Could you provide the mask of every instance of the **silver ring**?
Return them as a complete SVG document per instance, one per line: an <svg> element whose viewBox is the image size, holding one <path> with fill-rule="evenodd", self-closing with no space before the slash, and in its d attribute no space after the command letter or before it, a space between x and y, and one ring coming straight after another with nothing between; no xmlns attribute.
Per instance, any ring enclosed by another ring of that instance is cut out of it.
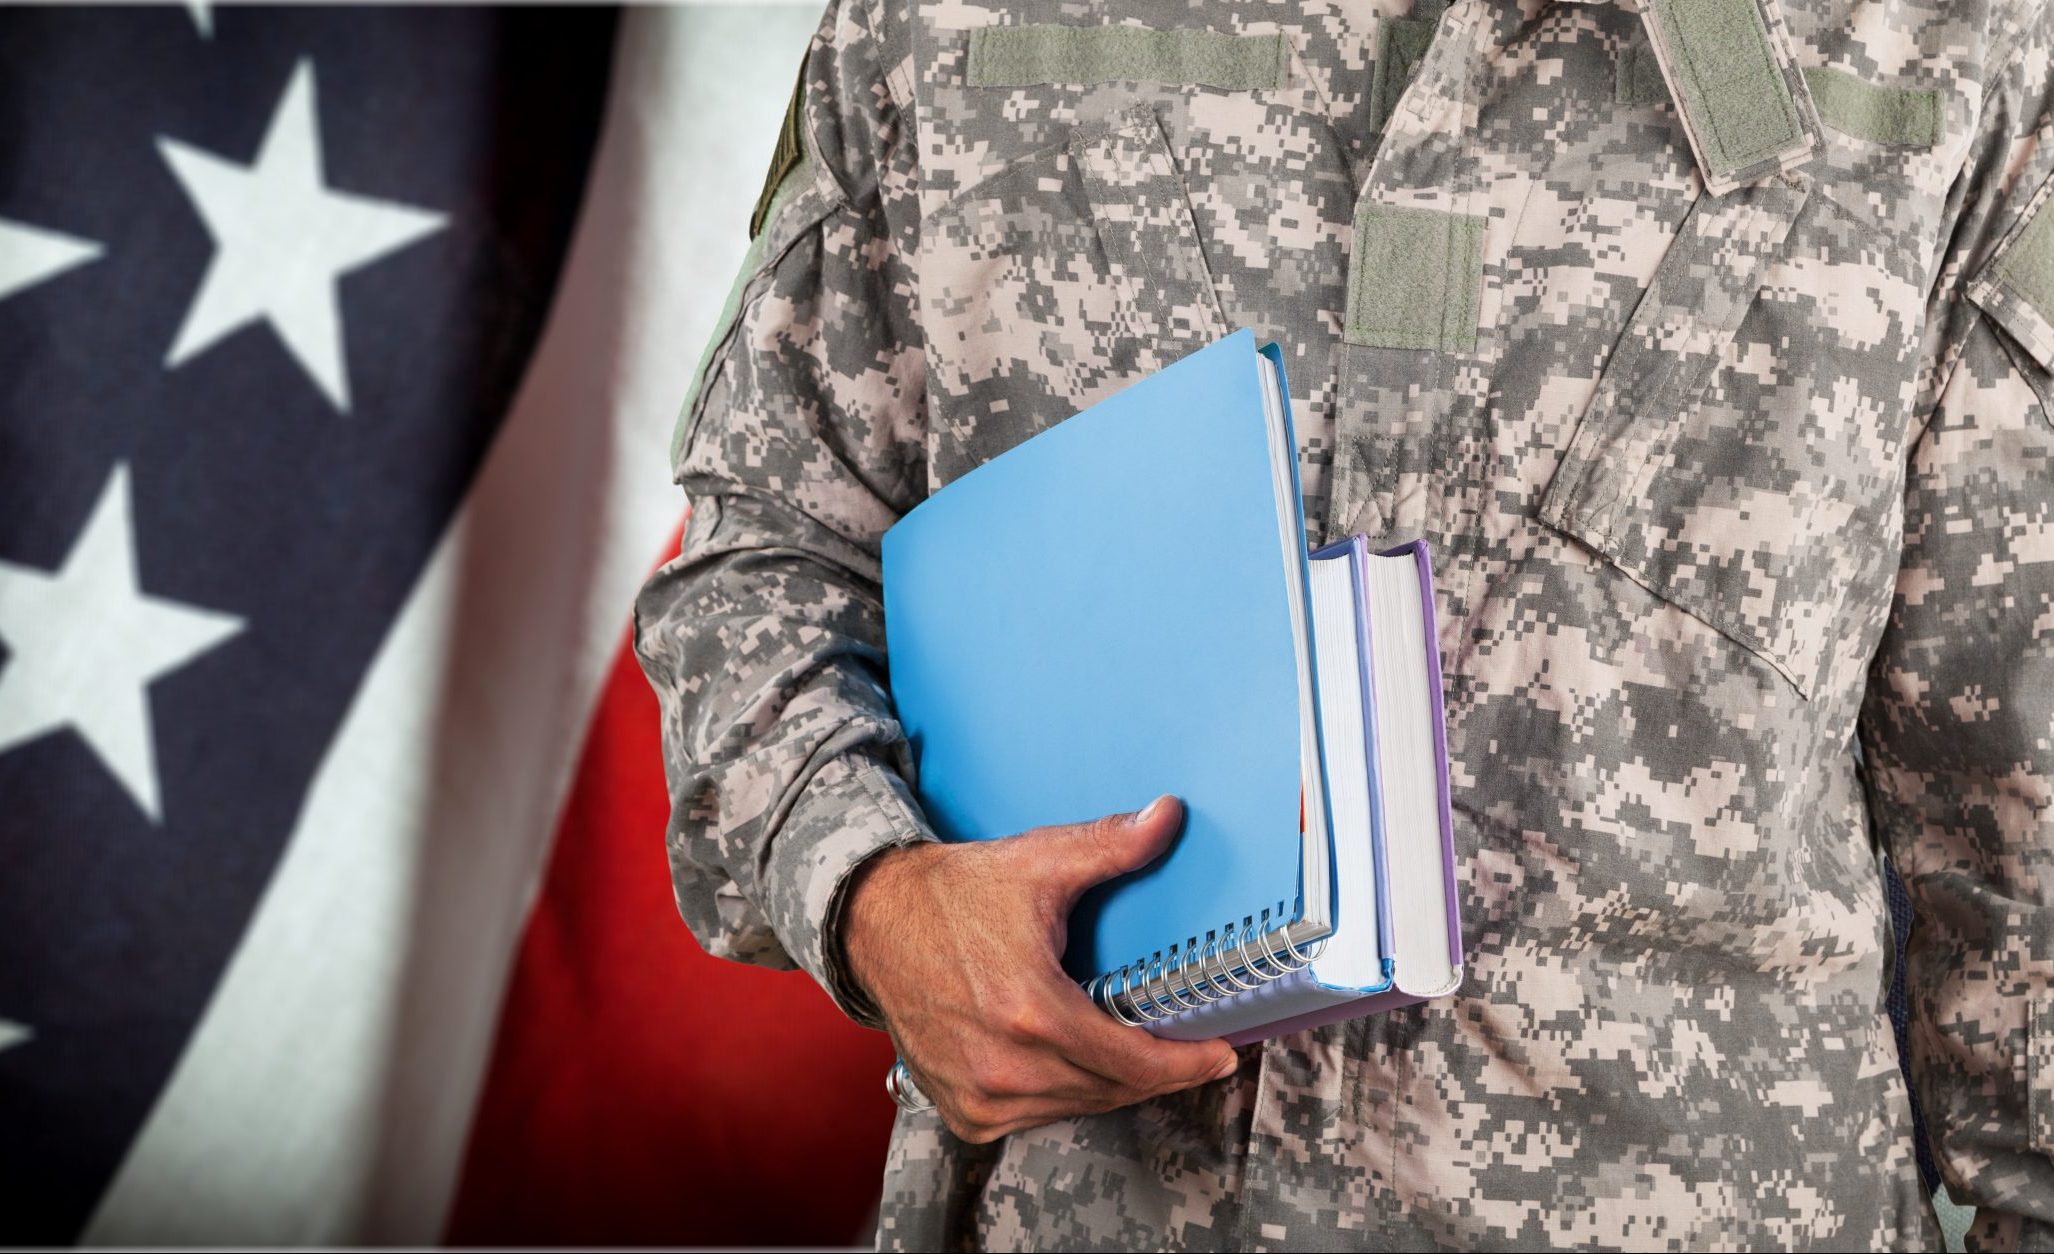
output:
<svg viewBox="0 0 2054 1254"><path fill-rule="evenodd" d="M1189 1011L1201 1008L1207 1003L1193 992L1189 1001L1184 994L1189 991L1189 977L1186 969L1189 965L1188 961L1181 961L1173 968L1166 964L1164 974L1164 987L1166 996L1176 1004L1180 1011ZM1181 974L1185 988L1184 992L1180 992L1176 985L1176 977Z"/></svg>
<svg viewBox="0 0 2054 1254"><path fill-rule="evenodd" d="M1240 956L1242 969L1259 985L1268 983L1279 977L1264 972L1260 967L1256 958L1252 956L1247 948L1248 943L1251 938L1251 929L1243 928L1237 946L1237 952Z"/></svg>
<svg viewBox="0 0 2054 1254"><path fill-rule="evenodd" d="M1150 991L1153 978L1151 974L1161 959L1159 951L1143 965L1140 991L1130 997L1130 1005L1134 1013L1151 1025L1170 1016L1156 1005L1156 997Z"/></svg>
<svg viewBox="0 0 2054 1254"><path fill-rule="evenodd" d="M1215 985L1207 968L1207 955L1211 953L1215 940L1209 935L1206 945L1198 951L1193 962L1186 965L1196 965L1197 975L1195 979L1187 978L1187 984L1192 994L1204 1004L1211 1004L1223 999L1225 994Z"/></svg>
<svg viewBox="0 0 2054 1254"><path fill-rule="evenodd" d="M1256 974L1266 983L1279 980L1290 974L1292 969L1286 967L1272 950L1272 937L1278 933L1266 928L1257 935L1258 962L1267 964L1269 970L1264 970L1259 966L1255 967Z"/></svg>
<svg viewBox="0 0 2054 1254"><path fill-rule="evenodd" d="M1225 930L1225 936L1221 938L1216 955L1220 979L1223 984L1231 985L1234 993L1240 993L1250 991L1260 985L1247 983L1234 973L1232 965L1227 959L1226 946L1237 933L1239 929L1230 923Z"/></svg>
<svg viewBox="0 0 2054 1254"><path fill-rule="evenodd" d="M1121 1023L1134 1026L1116 1000L1111 991L1111 971L1093 978L1087 989L1089 996L1098 1007Z"/></svg>
<svg viewBox="0 0 2054 1254"><path fill-rule="evenodd" d="M1105 1003L1119 1021L1127 1026L1142 1027L1147 1021L1139 1016L1137 1012L1131 1013L1132 999L1129 993L1132 977L1132 963L1122 965L1119 969L1121 980L1120 990L1116 993L1110 991L1110 976L1107 977L1106 987L1108 991ZM1122 1007L1119 1000L1124 996L1128 998L1127 1007Z"/></svg>
<svg viewBox="0 0 2054 1254"><path fill-rule="evenodd" d="M1310 966L1316 953L1309 955L1301 952L1291 936L1288 925L1278 934L1286 950L1297 960L1296 965L1287 965L1282 960L1281 955L1276 956L1276 964L1288 972L1302 971Z"/></svg>
<svg viewBox="0 0 2054 1254"><path fill-rule="evenodd" d="M1329 937L1320 937L1310 942L1302 952L1286 930L1285 943L1290 952L1301 961L1301 968L1308 966L1320 956L1326 946Z"/></svg>
<svg viewBox="0 0 2054 1254"><path fill-rule="evenodd" d="M1302 968L1287 965L1277 947L1281 943L1288 943L1288 924L1282 924L1275 928L1265 930L1260 941L1260 946L1265 960L1277 974L1271 978L1282 978Z"/></svg>
<svg viewBox="0 0 2054 1254"><path fill-rule="evenodd" d="M887 1093L900 1109L910 1113L925 1113L935 1109L935 1103L924 1094L912 1076L903 1059L897 1059L888 1072L885 1083Z"/></svg>

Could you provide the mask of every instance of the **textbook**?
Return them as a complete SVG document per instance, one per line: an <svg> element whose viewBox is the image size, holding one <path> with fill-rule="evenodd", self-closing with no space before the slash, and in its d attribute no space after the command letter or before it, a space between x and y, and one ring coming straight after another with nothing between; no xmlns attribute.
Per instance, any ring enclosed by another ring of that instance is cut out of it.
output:
<svg viewBox="0 0 2054 1254"><path fill-rule="evenodd" d="M1355 536L1308 553L1282 352L1243 329L1194 352L1006 451L934 493L884 534L882 560L890 690L914 754L916 794L941 837L977 841L1133 809L1165 791L1184 801L1186 824L1162 859L1089 891L1073 909L1063 966L1109 1014L1167 1037L1248 1042L1452 992L1462 975L1430 555L1422 540L1377 553Z"/></svg>

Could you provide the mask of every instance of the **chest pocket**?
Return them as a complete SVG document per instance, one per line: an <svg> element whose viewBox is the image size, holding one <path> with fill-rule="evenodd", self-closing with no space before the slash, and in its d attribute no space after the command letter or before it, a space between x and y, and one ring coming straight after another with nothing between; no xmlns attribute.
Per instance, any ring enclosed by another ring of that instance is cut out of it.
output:
<svg viewBox="0 0 2054 1254"><path fill-rule="evenodd" d="M1076 125L1064 140L1011 162L934 211L922 228L921 293L931 384L930 464L938 486L1106 395L1227 332L1187 196L1154 106L1143 103L1123 108L1107 120Z"/></svg>
<svg viewBox="0 0 2054 1254"><path fill-rule="evenodd" d="M1896 550L1903 419L1910 407L1918 295L1905 258L1798 172L1696 203L1611 355L1603 379L1541 504L1541 519L1602 554L1623 574L1712 627L1752 655L1739 666L1767 663L1806 698L1827 690L1839 668L1862 666L1860 636L1883 604L1850 605L1849 589L1885 590Z"/></svg>
<svg viewBox="0 0 2054 1254"><path fill-rule="evenodd" d="M2054 423L2054 173L2044 179L1969 288L1967 293L2002 330L2005 346L2017 372L2034 393L2043 417Z"/></svg>

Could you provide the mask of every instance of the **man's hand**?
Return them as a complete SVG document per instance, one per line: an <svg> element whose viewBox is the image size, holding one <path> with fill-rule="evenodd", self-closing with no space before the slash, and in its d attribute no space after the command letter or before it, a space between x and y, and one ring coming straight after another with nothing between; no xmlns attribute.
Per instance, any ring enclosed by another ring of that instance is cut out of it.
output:
<svg viewBox="0 0 2054 1254"><path fill-rule="evenodd" d="M1137 814L1111 816L1083 824L1042 828L999 841L913 845L883 853L859 870L847 904L844 938L854 976L877 1003L910 1070L952 1131L973 1143L1066 1117L1104 1111L1222 1078L1236 1070L1236 1054L1224 1041L1170 1042L1121 1024L1094 1005L1060 966L1070 909L1085 889L1146 864L1165 851L1182 817L1181 803L1165 796Z"/></svg>

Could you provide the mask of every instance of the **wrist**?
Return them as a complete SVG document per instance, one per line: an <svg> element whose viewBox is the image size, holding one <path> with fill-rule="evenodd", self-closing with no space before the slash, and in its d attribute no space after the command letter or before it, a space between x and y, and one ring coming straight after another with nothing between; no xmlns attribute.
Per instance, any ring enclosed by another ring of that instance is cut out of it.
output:
<svg viewBox="0 0 2054 1254"><path fill-rule="evenodd" d="M879 1009L859 990L843 944L844 922L856 873L885 848L932 839L910 793L898 776L865 753L851 752L827 761L809 780L789 810L771 845L768 859L760 871L762 907L794 962L810 972L843 1013L860 1025L874 1029L883 1027Z"/></svg>
<svg viewBox="0 0 2054 1254"><path fill-rule="evenodd" d="M881 973L889 962L890 937L905 934L910 908L906 903L909 875L917 870L917 864L940 848L930 841L917 844L890 846L880 850L860 864L850 876L839 938L850 976L870 1004L883 1008L878 996Z"/></svg>

